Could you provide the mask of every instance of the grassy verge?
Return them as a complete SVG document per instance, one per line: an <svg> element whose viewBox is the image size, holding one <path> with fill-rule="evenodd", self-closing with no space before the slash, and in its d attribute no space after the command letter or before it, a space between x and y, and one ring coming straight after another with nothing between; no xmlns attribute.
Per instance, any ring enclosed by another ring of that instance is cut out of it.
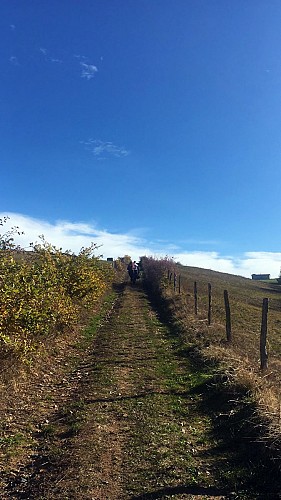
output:
<svg viewBox="0 0 281 500"><path fill-rule="evenodd" d="M228 460L223 459L221 471L218 475L218 482L239 491L239 498L274 498L280 495L279 479L280 475L280 428L272 432L272 421L268 420L268 405L264 413L260 405L259 392L261 380L249 370L238 355L233 353L232 346L226 347L220 346L220 356L217 350L211 347L209 338L210 332L204 322L197 321L187 312L186 303L183 303L180 296L176 296L169 290L163 288L163 294L156 296L150 293L150 298L162 321L169 326L173 339L177 338L181 346L178 351L180 356L187 357L196 372L205 371L206 380L201 383L195 384L194 394L200 393L198 408L210 419L213 439L217 440L217 445L212 452L212 456L219 460L221 454L228 450L229 456ZM265 383L265 390L269 386Z"/></svg>

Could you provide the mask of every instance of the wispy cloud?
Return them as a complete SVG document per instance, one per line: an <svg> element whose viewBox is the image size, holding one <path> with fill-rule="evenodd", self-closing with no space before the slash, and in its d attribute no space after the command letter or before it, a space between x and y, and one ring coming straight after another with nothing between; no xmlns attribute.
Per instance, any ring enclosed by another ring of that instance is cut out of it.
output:
<svg viewBox="0 0 281 500"><path fill-rule="evenodd" d="M95 77L95 75L98 71L97 67L95 65L89 64L83 63L85 62L80 62L80 64L82 67L82 72L81 77L83 78L87 78L85 79L90 80Z"/></svg>
<svg viewBox="0 0 281 500"><path fill-rule="evenodd" d="M86 56L78 54L74 54L73 56L74 58L79 60L80 61L86 62L88 59Z"/></svg>
<svg viewBox="0 0 281 500"><path fill-rule="evenodd" d="M56 57L49 55L49 51L46 48L40 47L39 50L43 55L45 59L45 61L55 63L61 63L64 62L60 59Z"/></svg>
<svg viewBox="0 0 281 500"><path fill-rule="evenodd" d="M47 221L42 220L15 213L0 213L0 219L7 214L10 218L7 225L7 229L12 226L17 226L26 234L15 237L16 243L28 248L31 241L35 242L39 240L38 235L43 234L48 242L64 250L69 249L76 253L83 247L89 246L93 242L101 246L98 251L106 257L116 258L126 254L136 259L143 255L158 257L170 256L184 265L208 269L231 274L243 276L249 278L255 273L269 273L272 278L279 276L281 257L281 253L249 251L240 256L224 256L217 252L205 251L181 251L167 243L161 245L159 241L153 242L137 236L136 230L117 234L104 229L98 228L96 224L85 222L57 221L53 224ZM1 230L6 231L6 227Z"/></svg>
<svg viewBox="0 0 281 500"><path fill-rule="evenodd" d="M95 77L95 76L98 71L98 69L96 65L89 63L89 58L83 55L79 54L74 54L73 57L78 60L79 64L82 69L81 76L81 78L86 78L84 79L90 80Z"/></svg>
<svg viewBox="0 0 281 500"><path fill-rule="evenodd" d="M111 158L122 158L128 156L130 153L130 151L126 149L122 146L122 147L117 145L110 141L105 142L105 141L98 140L90 139L86 141L81 141L82 144L84 144L85 148L92 153L97 159L101 160L105 160Z"/></svg>
<svg viewBox="0 0 281 500"><path fill-rule="evenodd" d="M16 28L17 27L13 24L10 24L10 28L13 32Z"/></svg>
<svg viewBox="0 0 281 500"><path fill-rule="evenodd" d="M211 240L191 239L183 239L179 242L183 245L187 245L210 246L214 246L214 245L218 246L219 244L220 243L216 240Z"/></svg>
<svg viewBox="0 0 281 500"><path fill-rule="evenodd" d="M11 64L15 66L19 66L20 65L17 57L15 56L11 56L9 60Z"/></svg>
<svg viewBox="0 0 281 500"><path fill-rule="evenodd" d="M25 63L32 61L33 65L36 60L42 64L42 62L47 63L65 65L63 66L72 72L74 76L80 74L80 78L86 79L88 81L92 80L98 72L98 68L96 65L89 62L89 58L83 55L76 55L71 54L66 51L58 49L55 53L45 47L40 47L38 46L33 48L37 56L40 54L40 59L34 57L34 53L30 52L28 57L27 57L22 61L22 65L25 65ZM19 66L18 58L14 55L9 58L11 64L15 66ZM15 25L10 25L10 30L15 29L11 27Z"/></svg>

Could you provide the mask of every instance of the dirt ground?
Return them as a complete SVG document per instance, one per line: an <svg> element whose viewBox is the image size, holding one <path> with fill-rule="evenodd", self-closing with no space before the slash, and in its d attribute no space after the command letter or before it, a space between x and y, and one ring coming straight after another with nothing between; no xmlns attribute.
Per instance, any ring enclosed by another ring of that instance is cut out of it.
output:
<svg viewBox="0 0 281 500"><path fill-rule="evenodd" d="M73 348L69 355L75 359L74 370L66 370L65 356L58 356L54 374L49 372L38 382L35 375L32 384L23 385L21 395L10 409L10 440L6 439L6 459L2 457L2 471L0 477L1 499L114 500L163 499L199 499L278 498L270 495L261 496L249 484L249 478L254 475L253 467L240 463L240 447L226 448L223 439L214 432L213 419L204 408L203 401L204 388L211 375L194 369L167 325L162 324L140 283L134 286L126 284L118 293L111 313L84 350Z"/></svg>

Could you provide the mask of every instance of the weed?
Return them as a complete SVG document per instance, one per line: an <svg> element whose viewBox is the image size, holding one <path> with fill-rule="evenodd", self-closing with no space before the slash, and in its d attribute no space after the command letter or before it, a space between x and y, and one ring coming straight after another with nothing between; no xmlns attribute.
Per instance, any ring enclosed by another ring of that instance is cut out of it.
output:
<svg viewBox="0 0 281 500"><path fill-rule="evenodd" d="M5 454L7 458L17 455L19 449L27 445L32 443L32 441L30 437L28 437L22 433L18 432L20 433L18 433L0 438L0 447Z"/></svg>
<svg viewBox="0 0 281 500"><path fill-rule="evenodd" d="M48 439L50 439L54 436L56 432L56 428L54 424L48 423L43 425L42 426L41 431L43 438Z"/></svg>

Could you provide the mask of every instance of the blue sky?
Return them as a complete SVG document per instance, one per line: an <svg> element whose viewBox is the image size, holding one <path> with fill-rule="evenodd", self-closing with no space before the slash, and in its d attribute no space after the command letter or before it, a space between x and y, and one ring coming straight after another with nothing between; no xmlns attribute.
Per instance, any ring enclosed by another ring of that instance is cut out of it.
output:
<svg viewBox="0 0 281 500"><path fill-rule="evenodd" d="M2 0L0 7L1 42L0 47L0 81L1 181L0 216L8 214L12 225L19 224L25 233L24 245L43 232L50 242L76 251L90 241L100 242L105 257L130 254L134 259L145 253L151 255L170 255L183 263L248 276L261 272L278 276L281 264L281 253L278 234L280 226L281 130L281 2L260 0L90 0L72 0Z"/></svg>

